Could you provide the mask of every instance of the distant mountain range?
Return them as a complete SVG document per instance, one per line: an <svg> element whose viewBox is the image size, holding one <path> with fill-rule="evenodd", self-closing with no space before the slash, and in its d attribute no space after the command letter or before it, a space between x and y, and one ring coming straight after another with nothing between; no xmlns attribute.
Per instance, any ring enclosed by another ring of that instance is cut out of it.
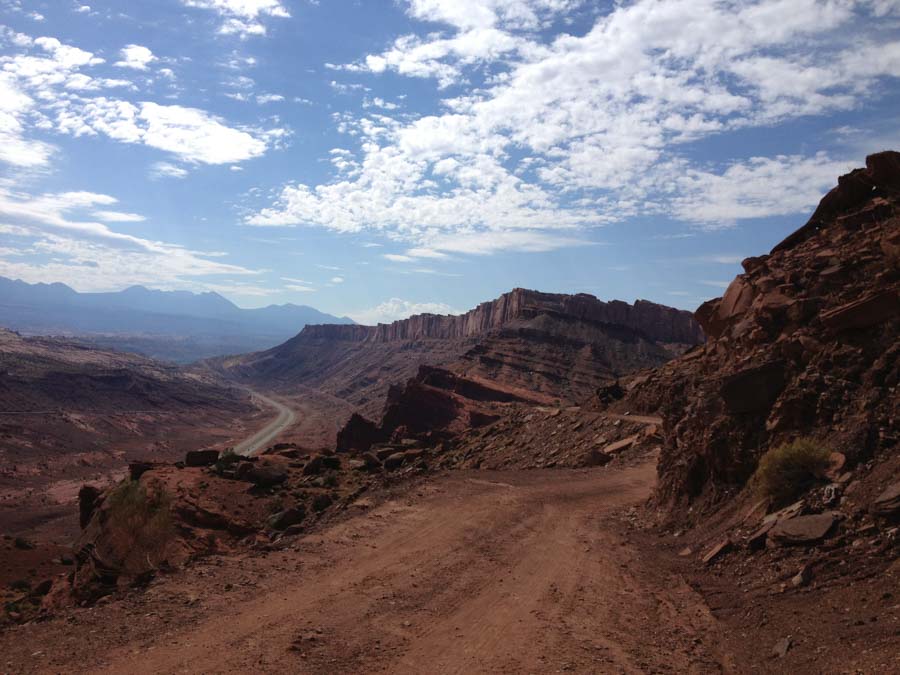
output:
<svg viewBox="0 0 900 675"><path fill-rule="evenodd" d="M107 348L136 352L156 358L184 362L221 355L255 351L272 347L294 336L309 324L353 324L351 319L327 314L307 306L287 304L244 310L215 292L160 291L134 286L118 292L98 293L79 293L63 283L36 284L0 277L0 326L29 335L64 335Z"/></svg>

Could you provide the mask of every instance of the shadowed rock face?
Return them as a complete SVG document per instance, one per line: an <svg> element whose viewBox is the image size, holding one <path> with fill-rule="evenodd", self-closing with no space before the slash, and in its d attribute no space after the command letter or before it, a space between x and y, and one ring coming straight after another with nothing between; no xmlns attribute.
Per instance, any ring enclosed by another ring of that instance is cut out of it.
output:
<svg viewBox="0 0 900 675"><path fill-rule="evenodd" d="M450 316L427 314L417 315L401 321L373 326L345 325L322 325L308 326L301 332L300 338L379 342L426 339L450 339L475 337L497 330L518 319L530 319L540 314L558 315L580 320L623 326L639 332L651 340L666 343L696 344L703 341L703 333L689 313L640 299L632 305L619 301L603 302L588 294L569 295L544 293L517 288L462 315Z"/></svg>
<svg viewBox="0 0 900 675"><path fill-rule="evenodd" d="M900 400L900 153L887 152L867 157L867 166L840 178L839 185L825 196L809 223L776 246L770 254L743 261L744 272L732 282L723 297L704 304L695 314L708 336L707 344L660 368L630 395L646 407L661 406L665 423L665 442L660 463L659 499L676 504L716 504L742 487L755 469L760 456L770 448L807 434L846 455L850 466L896 449Z"/></svg>

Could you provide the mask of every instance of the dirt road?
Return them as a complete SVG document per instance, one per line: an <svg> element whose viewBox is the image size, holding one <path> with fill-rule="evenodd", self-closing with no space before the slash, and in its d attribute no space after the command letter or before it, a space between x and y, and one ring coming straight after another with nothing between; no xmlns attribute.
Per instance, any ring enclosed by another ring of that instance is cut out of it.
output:
<svg viewBox="0 0 900 675"><path fill-rule="evenodd" d="M718 653L717 627L700 598L678 578L663 573L630 542L621 520L611 514L645 499L654 481L654 465L647 463L635 468L575 471L459 472L429 480L406 499L386 502L298 541L288 550L206 560L131 597L40 624L21 627L0 638L0 649L14 672L82 670L122 673L220 672L396 672L400 673L557 672L727 672L727 656Z"/></svg>
<svg viewBox="0 0 900 675"><path fill-rule="evenodd" d="M292 409L280 402L256 391L250 390L251 396L277 411L277 416L271 422L248 438L235 446L234 450L237 454L252 455L270 445L276 438L296 421L296 415Z"/></svg>

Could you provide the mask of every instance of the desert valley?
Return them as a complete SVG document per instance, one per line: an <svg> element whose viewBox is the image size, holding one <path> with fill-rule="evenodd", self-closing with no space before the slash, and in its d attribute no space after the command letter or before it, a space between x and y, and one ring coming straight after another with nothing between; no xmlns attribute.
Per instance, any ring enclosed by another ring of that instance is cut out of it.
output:
<svg viewBox="0 0 900 675"><path fill-rule="evenodd" d="M0 331L0 670L7 672L585 672L696 672L888 673L900 671L900 156L886 151L868 156L866 166L840 177L806 222L770 251L748 258L722 295L691 312L641 300L632 303L517 288L455 316L427 313L373 326L303 319L307 326L269 349L230 352L211 338L227 320L215 317L192 361L167 337L140 343L103 331ZM275 320L263 331L235 328L226 346L276 336ZM220 309L236 327L236 309Z"/></svg>
<svg viewBox="0 0 900 675"><path fill-rule="evenodd" d="M0 674L196 674L623 675L879 675L900 672L900 0L0 0Z"/></svg>

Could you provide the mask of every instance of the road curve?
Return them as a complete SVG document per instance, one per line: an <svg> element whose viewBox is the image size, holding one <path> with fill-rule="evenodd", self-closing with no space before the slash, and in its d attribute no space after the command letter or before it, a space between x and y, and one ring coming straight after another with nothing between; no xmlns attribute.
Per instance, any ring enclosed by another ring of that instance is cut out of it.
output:
<svg viewBox="0 0 900 675"><path fill-rule="evenodd" d="M296 422L296 413L290 408L278 401L253 390L248 390L252 397L277 411L277 417L261 429L234 447L234 452L243 455L252 455L270 445L275 438Z"/></svg>
<svg viewBox="0 0 900 675"><path fill-rule="evenodd" d="M657 479L654 459L637 466L585 471L549 470L492 472L455 472L431 478L399 497L364 509L352 508L345 520L297 539L283 550L197 563L159 586L152 598L129 597L96 607L78 628L63 617L0 634L0 651L12 672L186 673L375 673L465 675L472 673L735 673L722 631L702 599L688 584L654 557L656 552L633 543L635 536L618 514L647 500ZM105 635L90 633L98 626L124 626ZM186 607L184 597L196 598Z"/></svg>

